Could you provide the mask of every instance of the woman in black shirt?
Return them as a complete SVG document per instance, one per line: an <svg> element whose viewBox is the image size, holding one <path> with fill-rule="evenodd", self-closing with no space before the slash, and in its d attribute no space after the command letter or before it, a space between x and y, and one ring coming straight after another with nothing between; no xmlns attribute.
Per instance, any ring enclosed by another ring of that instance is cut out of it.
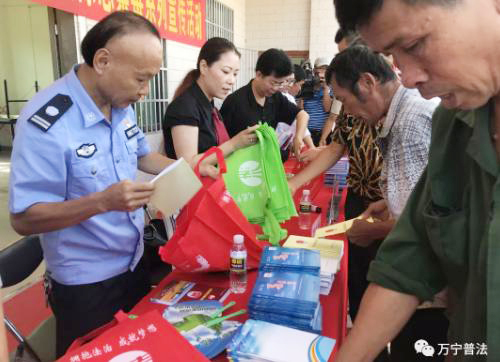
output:
<svg viewBox="0 0 500 362"><path fill-rule="evenodd" d="M239 70L240 54L233 43L225 39L216 37L208 40L201 49L197 63L197 68L189 72L175 92L172 103L168 107L163 122L163 130L166 154L171 158L182 158L194 165L204 152L213 146L219 146L226 157L236 150L257 143L257 138L254 131L258 126L252 127L242 131L230 139L225 128L219 113L213 104L213 97L224 99L231 90ZM215 163L215 157L210 157L207 162Z"/></svg>

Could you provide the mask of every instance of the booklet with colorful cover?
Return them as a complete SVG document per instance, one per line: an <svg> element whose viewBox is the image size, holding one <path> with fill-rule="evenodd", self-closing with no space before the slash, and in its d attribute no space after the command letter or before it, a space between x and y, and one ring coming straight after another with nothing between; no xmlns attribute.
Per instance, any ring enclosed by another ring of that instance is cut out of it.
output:
<svg viewBox="0 0 500 362"><path fill-rule="evenodd" d="M255 284L252 295L252 299L257 298L269 298L273 300L280 300L283 302L291 301L295 304L299 304L302 302L318 302L318 298L320 285L320 278L314 275L301 273L284 271L278 272L260 272Z"/></svg>
<svg viewBox="0 0 500 362"><path fill-rule="evenodd" d="M305 271L312 272L317 275L320 269L320 253L314 250L269 246L264 249L264 251L262 255L259 269L266 271L283 271L287 270L294 271Z"/></svg>
<svg viewBox="0 0 500 362"><path fill-rule="evenodd" d="M155 294L151 299L152 302L168 305L173 305L180 302L197 301L205 300L222 302L227 298L230 293L229 288L213 287L199 283L173 280Z"/></svg>
<svg viewBox="0 0 500 362"><path fill-rule="evenodd" d="M228 356L231 361L251 361L294 362L314 361L321 362L327 362L334 348L336 340L316 334L261 321L253 320L247 320L228 346Z"/></svg>
<svg viewBox="0 0 500 362"><path fill-rule="evenodd" d="M206 323L214 319L214 314L220 311L223 306L221 302L212 300L198 300L196 301L180 302L165 309L163 317L179 331L188 341L208 358L213 358L224 350L242 324L232 320L225 320L216 324Z"/></svg>

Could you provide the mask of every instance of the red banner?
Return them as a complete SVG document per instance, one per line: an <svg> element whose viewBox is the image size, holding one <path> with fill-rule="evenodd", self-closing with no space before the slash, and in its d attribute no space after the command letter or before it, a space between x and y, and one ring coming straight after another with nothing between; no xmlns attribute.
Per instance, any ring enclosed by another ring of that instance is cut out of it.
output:
<svg viewBox="0 0 500 362"><path fill-rule="evenodd" d="M31 0L37 3L96 20L100 20L111 12L119 10L127 10L132 11L145 17L157 26L163 38L201 47L205 43L206 34L205 30L206 4L206 0Z"/></svg>

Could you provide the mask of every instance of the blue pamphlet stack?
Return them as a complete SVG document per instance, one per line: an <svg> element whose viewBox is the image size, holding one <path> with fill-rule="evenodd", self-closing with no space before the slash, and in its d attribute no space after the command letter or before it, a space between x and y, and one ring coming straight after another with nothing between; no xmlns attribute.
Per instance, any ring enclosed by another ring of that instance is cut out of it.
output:
<svg viewBox="0 0 500 362"><path fill-rule="evenodd" d="M316 250L320 252L321 258L321 268L320 272L321 286L320 294L324 295L329 295L332 288L336 273L340 269L340 265L344 250L344 242L341 240L336 240L320 238L307 237L291 235L283 245L284 246L290 248L302 248L310 250Z"/></svg>
<svg viewBox="0 0 500 362"><path fill-rule="evenodd" d="M261 321L251 319L246 321L244 325L233 338L227 349L229 361L234 362L252 361L257 362L276 362L280 361L293 362L313 361L320 362L327 362L332 352L336 342L335 340L312 333L301 331Z"/></svg>
<svg viewBox="0 0 500 362"><path fill-rule="evenodd" d="M344 189L347 185L347 177L349 169L349 162L347 157L343 157L333 166L325 172L325 179L324 184L330 186L334 186L335 181L339 181L339 189Z"/></svg>
<svg viewBox="0 0 500 362"><path fill-rule="evenodd" d="M304 272L314 275L320 275L321 257L319 252L310 250L293 248L268 246L264 250L262 254L259 269L261 271L291 271L300 273Z"/></svg>
<svg viewBox="0 0 500 362"><path fill-rule="evenodd" d="M263 252L258 276L248 305L250 318L265 321L307 331L320 333L322 324L322 313L319 301L320 287L321 283L319 274L320 268L320 255L318 251L303 249L268 247Z"/></svg>

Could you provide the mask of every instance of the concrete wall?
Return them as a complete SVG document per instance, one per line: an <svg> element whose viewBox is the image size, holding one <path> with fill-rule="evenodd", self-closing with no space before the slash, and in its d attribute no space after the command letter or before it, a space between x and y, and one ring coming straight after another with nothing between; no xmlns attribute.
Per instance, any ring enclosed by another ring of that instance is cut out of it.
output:
<svg viewBox="0 0 500 362"><path fill-rule="evenodd" d="M285 50L308 51L310 59L314 61L315 57L324 56L332 57L337 51L334 38L338 28L332 0L277 0L272 2L264 0L247 1L246 16L247 31L246 42L246 48L256 49L261 51L273 47L281 48Z"/></svg>
<svg viewBox="0 0 500 362"><path fill-rule="evenodd" d="M167 75L168 79L168 90L169 100L171 100L177 87L188 72L196 67L196 63L200 49L199 47L188 45L173 41L168 40L166 41L167 59L167 67L168 71Z"/></svg>
<svg viewBox="0 0 500 362"><path fill-rule="evenodd" d="M35 93L35 79L39 84L40 88L44 88L53 82L54 78L52 62L52 57L49 33L48 8L23 0L0 0L0 58L0 113L4 113L5 101L4 97L3 80L7 79L10 99L30 99ZM0 129L0 146L11 146L10 131L6 125ZM18 114L24 103L11 104L11 113Z"/></svg>
<svg viewBox="0 0 500 362"><path fill-rule="evenodd" d="M337 52L337 46L334 40L337 31L339 27L335 17L335 12L332 0L311 0L310 34L309 52L310 52L309 56L312 61L321 56L326 56L332 58Z"/></svg>
<svg viewBox="0 0 500 362"><path fill-rule="evenodd" d="M5 107L4 90L4 86L3 79L5 79L8 73L8 69L12 69L12 59L10 46L6 46L10 43L8 38L7 29L6 15L4 14L5 8L0 5L0 47L3 49L0 52L0 114L6 113Z"/></svg>
<svg viewBox="0 0 500 362"><path fill-rule="evenodd" d="M310 20L311 0L277 0L273 1L265 0L252 0L247 2L246 11L246 47L251 49L264 50L274 47L286 50L309 50L309 36Z"/></svg>

